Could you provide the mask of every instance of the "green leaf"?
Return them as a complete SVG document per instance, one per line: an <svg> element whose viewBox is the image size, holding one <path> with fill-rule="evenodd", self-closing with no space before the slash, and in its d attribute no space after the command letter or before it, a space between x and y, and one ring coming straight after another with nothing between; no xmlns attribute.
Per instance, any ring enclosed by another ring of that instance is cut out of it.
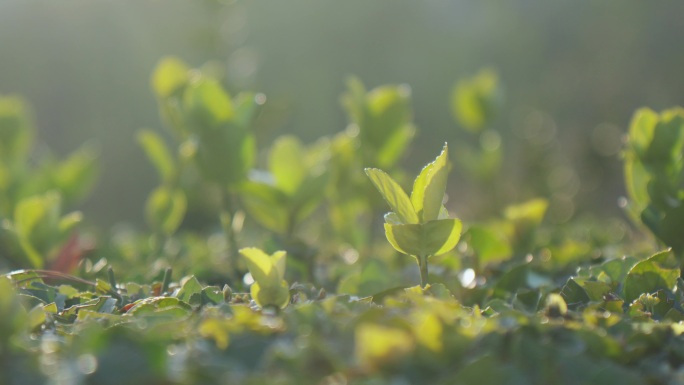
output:
<svg viewBox="0 0 684 385"><path fill-rule="evenodd" d="M260 107L264 102L265 99L263 94L244 93L240 93L233 100L235 115L233 119L239 126L248 127L254 118Z"/></svg>
<svg viewBox="0 0 684 385"><path fill-rule="evenodd" d="M260 282L262 286L279 286L284 276L285 270L286 253L283 251L279 251L271 255L266 254L261 250L257 248L244 248L239 251L244 258L249 270L255 281Z"/></svg>
<svg viewBox="0 0 684 385"><path fill-rule="evenodd" d="M8 278L4 276L0 276L0 342L3 346L7 346L8 341L11 337L15 336L20 332L26 329L28 317L27 313L20 301L15 290L13 282Z"/></svg>
<svg viewBox="0 0 684 385"><path fill-rule="evenodd" d="M383 168L390 168L396 163L415 134L415 128L412 123L412 113L410 103L410 90L407 86L399 85L390 85L379 87L367 92L363 84L356 78L352 78L347 81L348 91L342 96L342 103L346 110L351 123L359 129L358 139L361 146L363 164Z"/></svg>
<svg viewBox="0 0 684 385"><path fill-rule="evenodd" d="M629 130L629 147L639 154L645 153L652 140L655 127L659 119L658 113L648 108L641 108L636 111L630 123Z"/></svg>
<svg viewBox="0 0 684 385"><path fill-rule="evenodd" d="M94 184L97 175L98 167L98 152L94 146L86 144L74 152L66 159L60 162L51 173L51 178L57 188L60 192L67 205L70 202L75 202L85 197Z"/></svg>
<svg viewBox="0 0 684 385"><path fill-rule="evenodd" d="M366 168L365 172L386 201L404 224L418 224L419 220L417 215L409 198L401 187L387 174L383 171L378 169Z"/></svg>
<svg viewBox="0 0 684 385"><path fill-rule="evenodd" d="M613 284L622 284L627 275L632 268L639 262L636 258L628 256L618 259L613 259L605 262L598 268L608 276Z"/></svg>
<svg viewBox="0 0 684 385"><path fill-rule="evenodd" d="M39 268L43 266L45 257L42 253L46 252L59 235L58 223L60 218L60 211L61 199L59 194L55 192L48 192L48 193L23 199L19 202L15 208L14 215L14 228L19 238L21 246L33 267Z"/></svg>
<svg viewBox="0 0 684 385"><path fill-rule="evenodd" d="M548 315L549 311L554 312L559 315L564 315L568 312L568 307L564 299L561 295L555 293L551 293L547 296L545 306Z"/></svg>
<svg viewBox="0 0 684 385"><path fill-rule="evenodd" d="M187 303L191 303L193 296L199 296L195 298L201 298L202 290L202 286L194 275L186 279L178 292L175 297L179 300Z"/></svg>
<svg viewBox="0 0 684 385"><path fill-rule="evenodd" d="M218 305L226 301L223 292L221 288L217 286L207 286L202 291L202 304L211 304Z"/></svg>
<svg viewBox="0 0 684 385"><path fill-rule="evenodd" d="M12 96L0 97L0 158L10 163L23 162L28 155L33 139L35 129L29 113L29 109L26 103L20 98Z"/></svg>
<svg viewBox="0 0 684 385"><path fill-rule="evenodd" d="M647 167L656 168L651 172L657 172L656 169L665 169L675 166L676 161L681 158L682 147L684 146L684 110L680 109L670 109L662 112L659 120L653 129L651 142L645 152L640 158Z"/></svg>
<svg viewBox="0 0 684 385"><path fill-rule="evenodd" d="M250 288L250 292L252 297L258 305L262 307L269 306L275 306L279 308L285 308L289 302L290 297L288 284L283 278L285 273L286 261L286 251L278 251L271 255L266 254L262 250L255 248L244 248L239 251L244 258L250 272L255 281Z"/></svg>
<svg viewBox="0 0 684 385"><path fill-rule="evenodd" d="M526 202L506 207L504 211L504 216L507 220L515 222L521 222L533 226L539 225L542 221L546 213L549 204L547 200L539 198L537 199L533 199Z"/></svg>
<svg viewBox="0 0 684 385"><path fill-rule="evenodd" d="M374 324L365 323L357 327L355 331L355 355L357 362L368 367L378 367L382 365L395 360L410 352L414 349L416 343L412 335L403 329Z"/></svg>
<svg viewBox="0 0 684 385"><path fill-rule="evenodd" d="M392 167L403 151L405 146L413 135L414 129L411 123L412 113L410 106L410 88L401 86L384 86L376 88L367 93L363 105L360 109L362 113L361 118L357 123L360 129L360 135L367 159L373 165L386 168Z"/></svg>
<svg viewBox="0 0 684 385"><path fill-rule="evenodd" d="M560 294L570 308L575 308L580 305L588 303L590 300L590 298L586 291L572 278L567 281L567 282L562 289Z"/></svg>
<svg viewBox="0 0 684 385"><path fill-rule="evenodd" d="M207 78L203 78L191 84L185 93L184 100L184 105L193 120L195 125L203 127L215 128L222 123L229 121L234 115L233 104L229 96L217 80Z"/></svg>
<svg viewBox="0 0 684 385"><path fill-rule="evenodd" d="M179 308L184 310L186 315L193 308L185 301L178 298L170 297L150 297L136 301L126 314L131 315L138 315L146 313L152 313L159 310ZM196 280L190 283L187 291L183 295L189 302L193 296L198 296L196 284L200 284ZM185 282L187 283L193 280L194 276Z"/></svg>
<svg viewBox="0 0 684 385"><path fill-rule="evenodd" d="M158 97L168 97L172 95L187 84L189 80L189 69L182 61L174 57L165 57L160 60L155 69L152 76L152 86Z"/></svg>
<svg viewBox="0 0 684 385"><path fill-rule="evenodd" d="M305 149L299 141L294 136L282 136L276 140L269 155L269 169L273 175L277 187L288 195L292 195L298 191L308 172L307 166L305 160Z"/></svg>
<svg viewBox="0 0 684 385"><path fill-rule="evenodd" d="M230 340L229 335L231 324L230 322L224 319L210 318L201 322L198 329L201 336L205 338L212 338L219 349L225 350L228 346Z"/></svg>
<svg viewBox="0 0 684 385"><path fill-rule="evenodd" d="M257 182L246 182L240 185L240 195L244 206L249 215L269 230L282 234L286 233L288 227L289 213L289 199L283 192L268 184Z"/></svg>
<svg viewBox="0 0 684 385"><path fill-rule="evenodd" d="M623 294L626 302L630 303L645 293L652 294L660 290L672 291L680 274L678 264L671 251L667 250L656 254L645 260L638 263L630 270L625 279Z"/></svg>
<svg viewBox="0 0 684 385"><path fill-rule="evenodd" d="M76 211L65 215L58 221L57 226L57 230L62 234L70 232L73 229L80 223L81 223L83 219L83 215L80 211Z"/></svg>
<svg viewBox="0 0 684 385"><path fill-rule="evenodd" d="M385 223L385 232L388 240L395 249L405 254L416 256L435 256L446 253L454 248L459 240L462 227L462 223L457 219L445 219L431 221L424 224L406 224L394 225Z"/></svg>
<svg viewBox="0 0 684 385"><path fill-rule="evenodd" d="M194 159L203 175L206 179L220 184L225 187L234 188L246 180L249 171L255 162L256 148L254 136L249 132L248 128L231 121L225 122L215 125L211 121L205 122L198 120L193 123L193 131L197 136L197 140L194 153Z"/></svg>
<svg viewBox="0 0 684 385"><path fill-rule="evenodd" d="M147 201L145 211L147 221L153 229L167 235L171 235L175 232L182 222L186 212L187 204L185 193L179 189L174 189L164 186L160 186L151 193Z"/></svg>
<svg viewBox="0 0 684 385"><path fill-rule="evenodd" d="M469 244L477 254L480 263L484 263L499 262L512 256L512 249L509 241L504 233L495 227L471 226L466 233L469 237Z"/></svg>
<svg viewBox="0 0 684 385"><path fill-rule="evenodd" d="M382 168L389 168L393 167L404 153L409 144L412 140L415 134L416 129L413 125L407 123L388 136L383 146L377 153L377 165Z"/></svg>
<svg viewBox="0 0 684 385"><path fill-rule="evenodd" d="M431 163L424 167L419 176L415 179L411 196L411 201L414 209L422 223L437 219L439 215L446 188L448 173L448 148L446 142L442 151L438 157Z"/></svg>
<svg viewBox="0 0 684 385"><path fill-rule="evenodd" d="M154 166L163 183L168 183L174 180L176 169L174 160L161 137L153 131L145 129L138 132L137 137L138 142L145 152L148 158Z"/></svg>
<svg viewBox="0 0 684 385"><path fill-rule="evenodd" d="M580 280L576 280L579 284L585 291L589 297L590 301L602 301L604 298L604 296L612 291L612 287L608 284L604 282L594 281Z"/></svg>
<svg viewBox="0 0 684 385"><path fill-rule="evenodd" d="M472 132L477 132L490 123L495 113L499 98L498 77L495 71L491 69L484 69L479 72L472 78L459 81L455 87L452 94L452 112L457 121L465 128Z"/></svg>
<svg viewBox="0 0 684 385"><path fill-rule="evenodd" d="M631 211L632 219L639 221L638 215L645 209L649 202L648 183L650 182L651 178L644 166L642 162L637 159L636 155L633 152L627 151L625 152L624 175L626 189L632 205L637 205Z"/></svg>
<svg viewBox="0 0 684 385"><path fill-rule="evenodd" d="M287 282L282 279L278 285L266 285L255 281L250 288L250 294L255 301L260 307L273 306L280 308L284 308L288 305L290 298L289 288Z"/></svg>

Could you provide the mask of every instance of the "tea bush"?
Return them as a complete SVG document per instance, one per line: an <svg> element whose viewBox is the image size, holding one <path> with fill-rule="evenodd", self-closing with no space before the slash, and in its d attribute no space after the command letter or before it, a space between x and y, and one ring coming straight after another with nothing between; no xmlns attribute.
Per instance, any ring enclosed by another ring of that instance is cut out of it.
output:
<svg viewBox="0 0 684 385"><path fill-rule="evenodd" d="M656 236L653 240L614 220L592 220L552 226L544 221L549 201L540 197L521 202L506 201L495 219L462 222L447 211L450 168L463 167L474 180L496 182L505 153L487 142L500 136L489 125L501 100L496 75L489 69L454 86L454 115L472 135L479 136L478 145L457 144L453 163L448 146L414 178L411 195L404 192L408 179L399 166L417 130L412 121L410 88L390 85L369 89L352 77L342 101L350 126L336 135L308 144L286 135L259 150L253 126L267 97L256 93L229 94L218 77L172 58L162 59L151 79L166 130L143 129L136 138L160 177L146 204L147 232L120 228L105 233L78 227L83 215L67 209L87 194L96 172L96 151L86 146L63 161L41 156L30 162L33 128L26 103L11 95L0 98L0 269L0 378L2 384L196 384L200 383L357 384L435 383L440 384L672 384L684 381L684 282L682 278L682 161L684 121L680 110L636 112L624 154L629 213ZM191 216L201 211L209 221L201 226L192 223ZM419 269L396 251L416 258Z"/></svg>

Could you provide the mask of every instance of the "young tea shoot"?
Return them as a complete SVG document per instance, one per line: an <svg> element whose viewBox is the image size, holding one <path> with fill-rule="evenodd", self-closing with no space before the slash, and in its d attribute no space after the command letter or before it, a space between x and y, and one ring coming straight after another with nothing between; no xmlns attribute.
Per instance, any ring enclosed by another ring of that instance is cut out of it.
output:
<svg viewBox="0 0 684 385"><path fill-rule="evenodd" d="M388 240L396 250L416 258L420 267L421 279L421 286L425 287L428 282L428 267L427 262L429 257L443 254L452 250L460 239L462 224L460 220L455 218L450 218L447 210L442 204L447 184L448 170L448 147L445 142L443 150L433 162L425 166L415 180L410 198L399 185L386 173L379 169L367 168L365 172L393 211L385 214L385 233Z"/></svg>
<svg viewBox="0 0 684 385"><path fill-rule="evenodd" d="M267 254L261 250L256 248L244 248L239 251L247 264L249 270L255 282L251 286L250 291L252 298L262 308L270 307L279 308L285 308L289 302L290 298L288 284L284 279L286 263L286 251L278 251L271 255Z"/></svg>

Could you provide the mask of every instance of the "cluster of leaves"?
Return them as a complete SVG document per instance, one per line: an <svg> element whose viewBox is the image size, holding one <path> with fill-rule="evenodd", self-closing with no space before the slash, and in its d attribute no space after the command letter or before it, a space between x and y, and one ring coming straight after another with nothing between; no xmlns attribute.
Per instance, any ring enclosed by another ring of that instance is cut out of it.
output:
<svg viewBox="0 0 684 385"><path fill-rule="evenodd" d="M652 245L632 241L624 224L587 223L551 228L543 224L549 201L539 198L498 208L499 217L465 225L444 207L450 166L448 146L415 177L410 195L398 163L415 134L407 86L382 86L369 91L353 78L342 100L350 125L338 134L307 146L292 136L281 136L259 156L256 128L263 95L243 92L232 98L217 75L206 69L191 69L177 58L162 59L151 80L170 139L150 129L140 131L137 139L159 174L160 185L150 194L144 211L152 234L118 232L100 243L97 259L85 258L78 268L41 269L55 251L70 248L62 244L80 215L61 215L62 205L85 194L92 174L92 155L75 155L62 162L45 161L32 170L27 162L33 130L22 103L13 98L0 99L0 209L2 216L1 253L17 253L16 264L30 269L0 275L0 370L2 383L149 384L241 383L332 384L436 383L441 384L601 384L607 382L665 384L681 382L684 377L684 281L680 275L682 247L678 235L683 124L679 109L660 114L641 110L632 126L625 160L632 208L657 237L673 249L653 254ZM504 155L490 140L498 135L490 126L499 98L495 73L486 70L454 87L454 112L458 121L480 140L476 158ZM188 215L208 204L219 230L197 230L188 223ZM386 242L373 238L387 203L392 210L383 217ZM395 252L416 257L418 268ZM173 270L185 276L174 281ZM470 164L457 157L455 165Z"/></svg>
<svg viewBox="0 0 684 385"><path fill-rule="evenodd" d="M97 171L97 152L93 146L86 144L61 161L45 151L40 152L34 149L35 128L27 104L21 99L15 96L0 96L0 250L3 258L0 258L0 269L12 266L28 266L41 269L47 263L53 263L67 240L73 233L74 228L81 220L81 213L73 212L63 215L64 210L86 196L92 187Z"/></svg>
<svg viewBox="0 0 684 385"><path fill-rule="evenodd" d="M385 215L385 232L388 240L396 250L408 255L414 256L418 261L421 271L421 285L425 286L428 282L428 274L427 261L430 256L437 256L451 251L457 244L461 234L462 225L459 219L450 219L448 211L443 205L448 173L448 148L446 144L442 152L435 161L426 166L415 180L410 198L406 194L400 186L387 174L383 171L378 169L366 169L367 174L373 183L393 210Z"/></svg>
<svg viewBox="0 0 684 385"><path fill-rule="evenodd" d="M425 382L451 384L598 384L615 381L627 384L664 384L681 379L684 341L683 282L673 253L666 251L642 260L632 257L612 259L585 267L566 281L543 260L517 263L504 271L491 269L484 282L471 289L447 287L444 283L402 288L363 298L329 294L310 285L285 286L283 309L251 303L247 293L235 293L228 287L202 286L194 276L178 282L123 283L101 280L90 282L68 276L36 272L16 272L0 278L0 360L6 383L46 383L48 378L85 384L142 383L188 384L199 383L280 383L284 384ZM277 288L270 283L283 281L284 252L269 256L257 249L242 250L260 287L251 293L258 304L265 299L258 292Z"/></svg>
<svg viewBox="0 0 684 385"><path fill-rule="evenodd" d="M625 154L625 175L626 185L630 200L629 212L653 232L656 237L673 249L680 259L684 259L684 238L681 233L684 226L684 162L681 157L684 152L684 110L677 108L658 113L649 109L640 109L635 113L629 129L628 144Z"/></svg>

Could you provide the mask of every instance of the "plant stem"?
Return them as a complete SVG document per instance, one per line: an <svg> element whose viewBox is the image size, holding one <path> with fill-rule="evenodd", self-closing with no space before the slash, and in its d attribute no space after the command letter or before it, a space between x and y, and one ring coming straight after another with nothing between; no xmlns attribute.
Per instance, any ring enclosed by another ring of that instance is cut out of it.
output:
<svg viewBox="0 0 684 385"><path fill-rule="evenodd" d="M424 288L427 286L428 282L428 271L427 256L418 256L417 258L419 263L421 279L421 287Z"/></svg>

